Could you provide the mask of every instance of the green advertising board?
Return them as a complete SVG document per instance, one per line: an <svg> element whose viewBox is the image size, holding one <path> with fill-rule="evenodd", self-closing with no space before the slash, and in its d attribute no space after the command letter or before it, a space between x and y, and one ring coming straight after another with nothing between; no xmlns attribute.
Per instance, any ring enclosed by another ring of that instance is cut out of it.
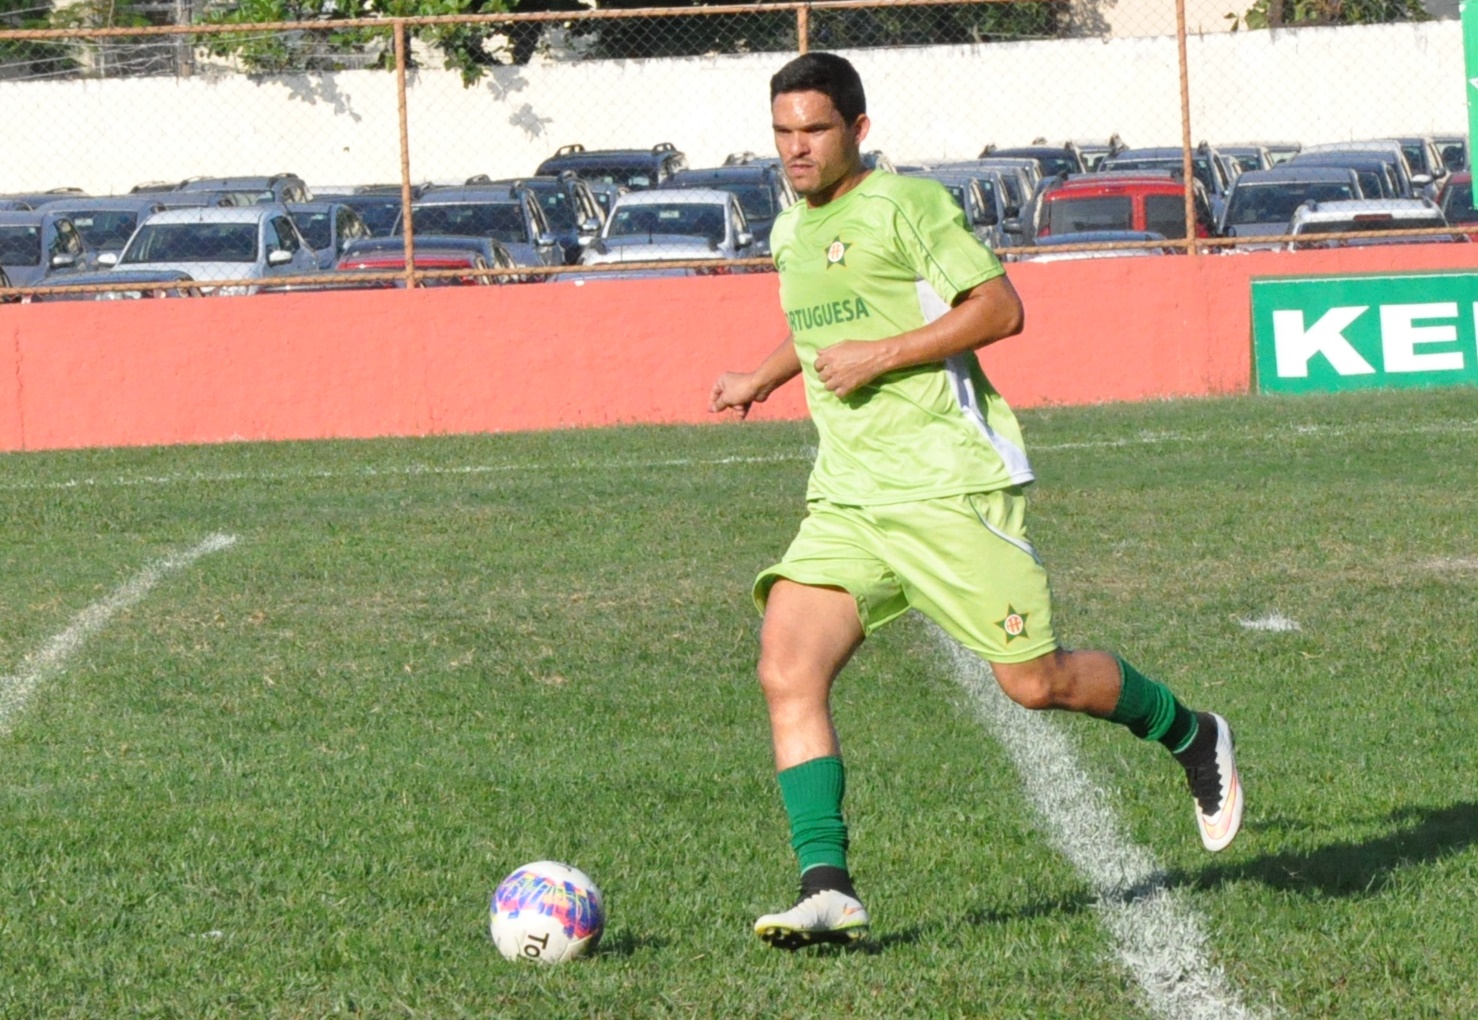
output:
<svg viewBox="0 0 1478 1020"><path fill-rule="evenodd" d="M1478 270L1387 275L1257 278L1251 280L1254 357L1258 391L1268 393L1302 393L1478 384Z"/></svg>
<svg viewBox="0 0 1478 1020"><path fill-rule="evenodd" d="M1478 0L1463 0L1459 7L1463 38L1468 118L1468 152L1473 152L1473 139L1478 133ZM1478 189L1473 189L1475 207L1478 207Z"/></svg>

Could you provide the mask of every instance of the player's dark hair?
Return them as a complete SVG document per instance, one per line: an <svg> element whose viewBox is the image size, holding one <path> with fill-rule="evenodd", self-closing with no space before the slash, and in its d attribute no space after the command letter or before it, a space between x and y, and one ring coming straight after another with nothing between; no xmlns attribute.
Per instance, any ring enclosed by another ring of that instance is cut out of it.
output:
<svg viewBox="0 0 1478 1020"><path fill-rule="evenodd" d="M866 110L866 99L860 75L849 61L835 54L823 52L811 52L795 58L779 70L770 80L770 96L772 104L777 96L786 93L809 91L820 92L829 98L848 125L853 124Z"/></svg>

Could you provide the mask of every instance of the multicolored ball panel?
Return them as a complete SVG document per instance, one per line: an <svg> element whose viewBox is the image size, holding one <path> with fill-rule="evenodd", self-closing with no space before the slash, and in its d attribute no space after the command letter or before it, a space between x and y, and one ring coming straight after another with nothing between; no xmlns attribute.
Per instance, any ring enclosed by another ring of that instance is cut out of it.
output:
<svg viewBox="0 0 1478 1020"><path fill-rule="evenodd" d="M515 919L523 911L531 911L555 919L561 926L566 937L576 941L600 932L604 923L602 906L597 894L568 881L560 881L527 869L519 869L507 877L495 891L493 905L495 912Z"/></svg>

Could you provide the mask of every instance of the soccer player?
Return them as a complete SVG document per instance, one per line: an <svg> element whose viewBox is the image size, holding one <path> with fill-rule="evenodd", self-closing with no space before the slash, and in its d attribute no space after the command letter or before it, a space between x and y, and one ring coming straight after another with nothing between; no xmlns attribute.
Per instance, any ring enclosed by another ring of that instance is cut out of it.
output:
<svg viewBox="0 0 1478 1020"><path fill-rule="evenodd" d="M1165 746L1185 769L1203 842L1212 851L1227 847L1239 829L1243 805L1231 730L1216 713L1190 711L1166 688L1112 653L1061 648L1054 633L1047 575L1026 533L1024 486L1033 480L1017 420L980 369L974 350L1022 331L1023 306L994 254L975 240L946 190L935 182L866 170L859 151L870 129L861 79L848 61L830 53L809 53L785 65L770 82L774 137L786 173L803 200L783 212L773 227L772 250L790 335L751 372L725 372L711 389L710 410L735 409L741 418L782 384L800 374L820 442L807 493L808 512L781 562L758 575L753 594L763 613L758 677L767 704L778 780L801 870L800 897L790 909L758 918L755 933L776 948L849 942L865 935L870 919L847 870L848 831L843 817L844 769L829 707L832 682L867 635L914 607L988 662L1010 699L1030 709L1065 709L1104 718Z"/></svg>

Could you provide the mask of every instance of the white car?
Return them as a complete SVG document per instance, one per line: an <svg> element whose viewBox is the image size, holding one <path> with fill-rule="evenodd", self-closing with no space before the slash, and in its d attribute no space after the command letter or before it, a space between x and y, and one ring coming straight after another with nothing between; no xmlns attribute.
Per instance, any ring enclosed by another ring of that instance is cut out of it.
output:
<svg viewBox="0 0 1478 1020"><path fill-rule="evenodd" d="M1305 202L1294 211L1287 231L1299 238L1289 244L1290 250L1312 248L1417 243L1467 242L1467 237L1462 232L1411 235L1410 231L1438 229L1449 226L1441 210L1428 199L1369 199ZM1380 232L1380 236L1357 238L1331 238L1325 235L1355 232Z"/></svg>
<svg viewBox="0 0 1478 1020"><path fill-rule="evenodd" d="M755 239L736 196L728 191L695 188L691 189L664 189L630 192L619 197L598 238L586 248L580 263L590 265L659 260L720 260L748 258L756 254Z"/></svg>
<svg viewBox="0 0 1478 1020"><path fill-rule="evenodd" d="M317 258L282 205L262 204L242 207L197 207L162 210L147 217L136 229L115 263L118 270L164 269L184 271L196 282L257 280L317 273ZM221 295L255 294L256 285L240 283L222 287L201 286L203 292ZM105 265L116 257L104 255L99 262Z"/></svg>

